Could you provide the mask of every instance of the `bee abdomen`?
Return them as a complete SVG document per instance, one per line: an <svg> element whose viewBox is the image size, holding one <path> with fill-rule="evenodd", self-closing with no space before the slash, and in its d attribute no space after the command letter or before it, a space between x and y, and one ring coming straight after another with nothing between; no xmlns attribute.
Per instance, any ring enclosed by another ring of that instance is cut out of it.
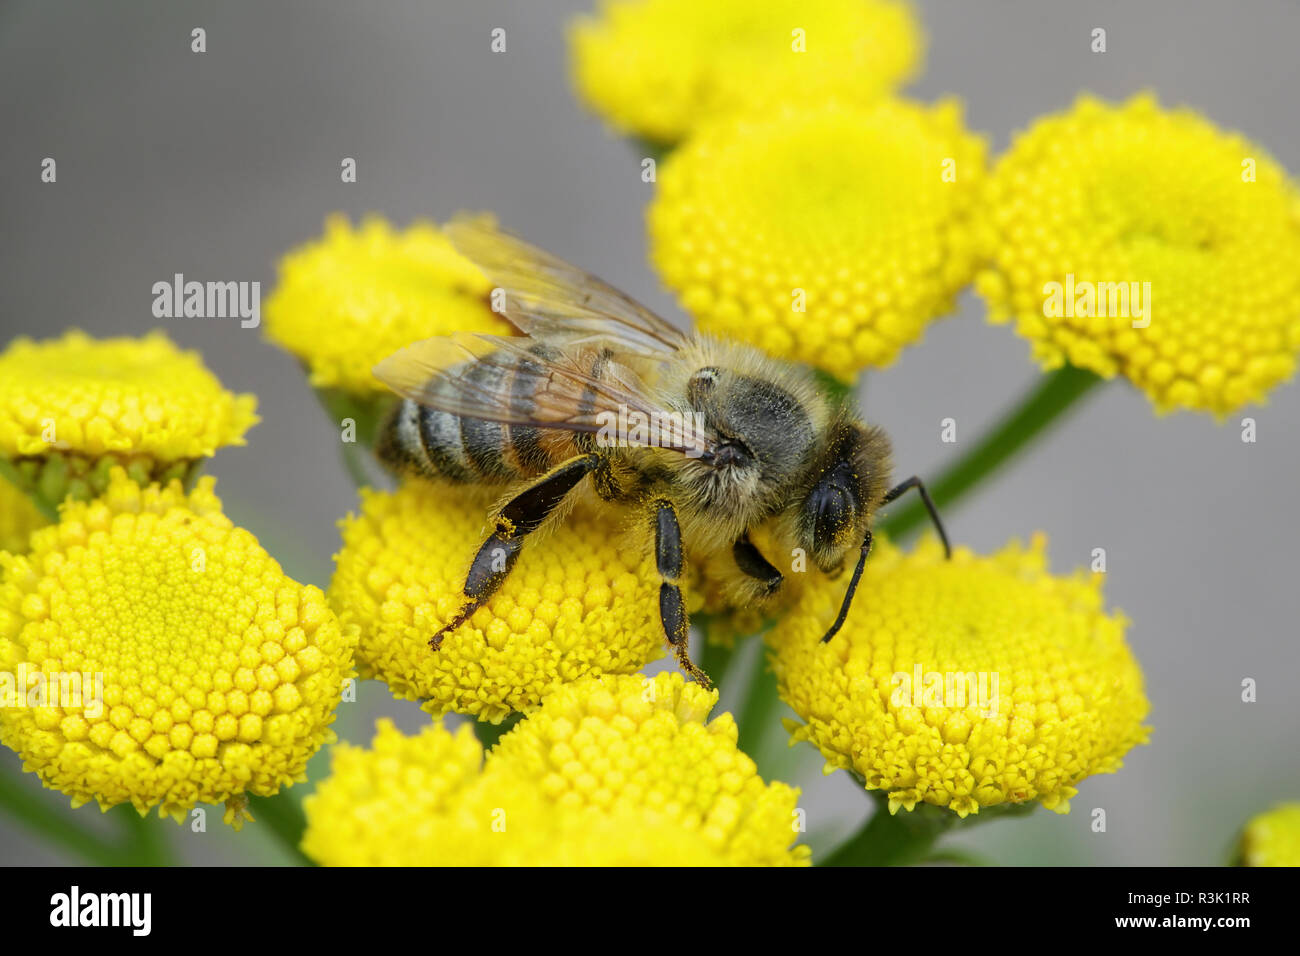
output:
<svg viewBox="0 0 1300 956"><path fill-rule="evenodd" d="M573 453L571 436L561 436L549 430L526 424L510 424L459 415L405 399L397 405L381 432L376 451L381 460L396 470L459 483L501 484L545 474L550 468ZM529 402L528 383L536 378L507 373L496 367L471 368L469 375L480 388L503 391L509 398L502 407L519 408ZM533 364L521 358L520 365Z"/></svg>
<svg viewBox="0 0 1300 956"><path fill-rule="evenodd" d="M381 460L399 472L414 473L430 478L439 478L459 483L475 481L477 476L470 466L462 446L459 416L424 406L405 398L397 404L380 434L375 452Z"/></svg>

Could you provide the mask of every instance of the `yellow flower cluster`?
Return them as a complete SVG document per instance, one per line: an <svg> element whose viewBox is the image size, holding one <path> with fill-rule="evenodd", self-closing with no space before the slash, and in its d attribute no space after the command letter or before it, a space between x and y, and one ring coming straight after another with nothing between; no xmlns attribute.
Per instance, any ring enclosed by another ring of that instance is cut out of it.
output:
<svg viewBox="0 0 1300 956"><path fill-rule="evenodd" d="M391 353L415 341L459 331L512 334L509 324L489 309L490 284L474 265L462 257L435 225L419 221L400 233L380 218L369 219L356 229L342 216L328 219L324 236L287 254L280 264L280 280L265 309L268 338L305 362L314 388L336 388L360 396L386 393L386 388L371 375L372 367Z"/></svg>
<svg viewBox="0 0 1300 956"><path fill-rule="evenodd" d="M598 16L579 18L571 29L573 81L580 97L617 129L657 143L674 143L702 123L737 109L760 110L780 101L815 102L837 95L865 102L891 91L915 74L922 58L925 38L909 4L895 0L823 0L813 5L796 0L713 0L707 4L689 0L605 0Z"/></svg>
<svg viewBox="0 0 1300 956"><path fill-rule="evenodd" d="M976 281L995 321L1015 320L1017 331L1032 342L1034 357L1050 368L1067 361L1105 376L1124 375L1145 392L1160 411L1181 407L1223 414L1263 398L1271 387L1292 375L1300 342L1300 193L1283 168L1258 145L1219 130L1193 110L1165 110L1146 94L1117 107L1084 95L1070 110L1040 119L1016 140L990 178L984 245L989 264Z"/></svg>
<svg viewBox="0 0 1300 956"><path fill-rule="evenodd" d="M303 778L307 759L334 736L330 727L344 680L352 675L353 634L342 629L319 589L293 582L250 534L225 518L209 477L187 496L178 482L141 488L118 469L101 499L64 505L59 523L36 532L24 557L0 553L0 670L15 676L12 706L0 707L0 742L16 751L45 784L70 796L75 807L94 799L104 808L129 801L142 813L155 806L179 820L198 802L228 802L227 820L236 824L245 794L269 795Z"/></svg>
<svg viewBox="0 0 1300 956"><path fill-rule="evenodd" d="M994 556L979 557L959 548L948 562L939 543L929 538L907 555L879 538L844 629L829 644L820 642L843 597L844 580L810 580L796 608L778 624L770 639L781 695L803 722L791 725L794 739L816 744L831 767L850 771L870 789L887 793L891 812L923 802L951 808L963 817L989 806L1036 801L1064 813L1077 783L1087 776L1117 770L1125 753L1148 736L1143 721L1148 711L1141 672L1124 639L1125 620L1105 614L1099 580L1080 573L1066 579L1049 575L1041 536L1027 550L1013 544Z"/></svg>
<svg viewBox="0 0 1300 956"><path fill-rule="evenodd" d="M889 365L904 346L919 340L928 321L946 312L976 267L976 235L970 218L984 173L986 144L964 128L960 106L950 101L932 107L887 100L872 106L829 104L732 119L704 127L662 164L658 192L648 212L652 262L702 331L752 343L770 354L813 364L845 380L864 367Z"/></svg>
<svg viewBox="0 0 1300 956"><path fill-rule="evenodd" d="M1255 817L1247 824L1242 837L1240 851L1243 865L1255 867L1300 867L1300 803L1285 803Z"/></svg>
<svg viewBox="0 0 1300 956"><path fill-rule="evenodd" d="M257 421L255 396L230 394L204 365L197 352L179 350L161 331L139 338L92 339L76 330L58 339L38 342L23 338L15 339L0 356L0 457L8 458L20 483L54 505L67 495L84 499L105 489L110 467L121 464L140 480L167 479L185 473L195 460L209 456L224 445L243 444L243 436Z"/></svg>
<svg viewBox="0 0 1300 956"><path fill-rule="evenodd" d="M593 677L565 685L504 737L486 758L468 726L453 734L436 724L409 739L383 720L370 751L343 745L334 748L331 774L303 804L309 821L302 850L327 865L806 865L808 849L795 843L801 829L795 788L762 782L752 761L736 748L737 728L729 713L707 721L718 696L674 674Z"/></svg>
<svg viewBox="0 0 1300 956"><path fill-rule="evenodd" d="M343 521L343 545L328 595L339 616L361 627L358 661L362 676L382 678L398 698L423 699L433 715L454 711L496 723L514 711L529 711L558 684L590 675L634 672L663 652L663 634L658 615L659 576L640 535L628 534L608 512L579 507L551 532L527 543L515 567L495 596L460 628L445 637L438 652L430 650L428 639L460 609L466 571L484 536L492 500L485 492L411 479L391 493L363 489L360 514Z"/></svg>

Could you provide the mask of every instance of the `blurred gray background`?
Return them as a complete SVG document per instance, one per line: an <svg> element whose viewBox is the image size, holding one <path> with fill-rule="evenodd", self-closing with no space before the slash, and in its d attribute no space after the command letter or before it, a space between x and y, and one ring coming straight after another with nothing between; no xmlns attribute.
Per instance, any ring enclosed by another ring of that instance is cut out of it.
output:
<svg viewBox="0 0 1300 956"><path fill-rule="evenodd" d="M0 7L0 216L0 343L18 334L52 336L73 325L99 335L141 333L161 323L178 342L198 349L228 388L257 393L263 418L246 447L222 450L209 466L228 511L299 579L326 585L338 540L336 522L357 496L339 460L338 440L292 359L234 320L154 320L151 285L179 271L198 279L260 280L267 296L283 252L319 234L326 214L380 212L400 223L476 208L494 209L507 225L604 276L678 322L682 317L647 266L643 213L653 187L640 182L639 153L578 107L568 82L564 26L587 2L313 2L71 3L10 0ZM1258 420L1258 443L1242 444L1237 415L1222 427L1200 414L1155 418L1145 397L1116 382L1089 400L1066 424L946 516L955 538L985 552L1044 528L1057 571L1087 564L1092 547L1108 549L1107 599L1134 620L1129 637L1147 677L1154 734L1117 775L1085 780L1068 817L1045 812L972 830L956 842L1007 863L1190 864L1221 861L1242 819L1284 798L1300 799L1296 553L1299 387L1279 387L1268 406L1244 411ZM1146 87L1249 135L1300 174L1300 132L1295 109L1300 8L1293 1L1101 3L935 0L919 4L930 43L925 74L907 92L922 99L955 92L967 100L969 125L989 133L995 152L1036 115L1067 107L1081 89L1120 98ZM967 295L958 311L863 388L867 414L893 434L900 471L933 475L961 448L940 443L940 420L952 415L967 442L1039 376L1022 339L985 321L979 302ZM870 803L844 774L822 777L818 756L805 745L785 755L776 739L766 760L801 782L815 850L863 819ZM235 835L213 818L205 835L167 824L172 849L186 862L285 861L255 825ZM393 702L383 686L369 681L336 724L343 738L368 742L375 715L392 713L409 730L425 720L415 704ZM0 818L0 859L7 863L71 862L73 858L43 845ZM359 182L340 183L341 157L358 158ZM508 53L489 53L489 30L507 28ZM1092 27L1107 28L1108 53L1089 52ZM58 184L40 183L40 161L57 158ZM1090 832L1091 808L1107 809L1109 832ZM207 28L207 53L190 52L192 27ZM1258 680L1258 703L1240 702L1242 678ZM15 754L2 752L0 774L17 775Z"/></svg>

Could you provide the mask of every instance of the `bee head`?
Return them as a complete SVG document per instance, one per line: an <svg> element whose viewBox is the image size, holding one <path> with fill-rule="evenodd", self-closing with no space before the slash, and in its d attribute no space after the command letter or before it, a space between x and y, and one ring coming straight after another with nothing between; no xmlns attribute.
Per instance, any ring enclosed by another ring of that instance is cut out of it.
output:
<svg viewBox="0 0 1300 956"><path fill-rule="evenodd" d="M752 499L760 503L780 491L812 453L817 439L813 423L801 399L779 381L708 365L693 372L686 385L687 401L714 437L715 448L705 463L711 472L705 479L725 497L727 489L735 489L737 501Z"/></svg>
<svg viewBox="0 0 1300 956"><path fill-rule="evenodd" d="M886 493L890 469L890 446L884 432L841 417L832 423L827 433L825 446L810 471L802 498L793 503L798 510L795 520L795 535L798 543L824 573L834 573L841 567L847 554L857 551L861 546L873 514Z"/></svg>

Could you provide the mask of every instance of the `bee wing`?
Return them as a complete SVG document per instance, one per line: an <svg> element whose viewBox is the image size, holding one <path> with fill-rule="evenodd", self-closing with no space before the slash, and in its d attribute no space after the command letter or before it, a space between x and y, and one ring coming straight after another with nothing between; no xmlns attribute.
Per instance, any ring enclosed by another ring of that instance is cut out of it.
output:
<svg viewBox="0 0 1300 956"><path fill-rule="evenodd" d="M460 214L443 228L459 252L475 263L494 284L505 292L504 314L518 329L534 338L577 345L607 343L614 349L648 357L666 357L688 345L690 337L609 284L497 227L489 217Z"/></svg>
<svg viewBox="0 0 1300 956"><path fill-rule="evenodd" d="M717 443L697 428L691 418L664 406L631 368L619 363L612 349L568 344L559 345L526 337L506 337L461 333L453 336L432 338L404 347L375 366L373 374L400 395L419 404L464 417L577 432L602 433L618 444L645 444L645 438L636 435L637 415L643 416L641 436L652 421L656 423L655 445L698 458L711 459Z"/></svg>

